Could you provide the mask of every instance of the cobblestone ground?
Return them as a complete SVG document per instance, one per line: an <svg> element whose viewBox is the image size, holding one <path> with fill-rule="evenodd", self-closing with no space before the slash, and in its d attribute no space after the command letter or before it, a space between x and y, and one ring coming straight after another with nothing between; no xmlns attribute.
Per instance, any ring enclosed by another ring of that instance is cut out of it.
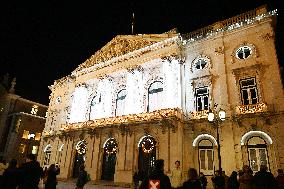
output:
<svg viewBox="0 0 284 189"><path fill-rule="evenodd" d="M104 183L100 184L86 184L84 188L85 189L130 189L130 187L115 186L111 186L110 187L111 183L107 184L109 183ZM70 181L65 181L67 182L59 181L57 187L55 188L60 189L74 189L76 188L75 183L76 182Z"/></svg>

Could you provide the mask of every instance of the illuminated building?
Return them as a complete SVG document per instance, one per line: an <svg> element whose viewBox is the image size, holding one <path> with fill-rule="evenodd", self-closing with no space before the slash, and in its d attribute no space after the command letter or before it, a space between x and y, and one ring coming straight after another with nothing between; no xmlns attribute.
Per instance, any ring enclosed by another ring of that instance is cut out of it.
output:
<svg viewBox="0 0 284 189"><path fill-rule="evenodd" d="M276 10L268 12L264 6L251 11L187 34L180 34L174 30L161 34L118 35L67 76L54 82L50 87L51 91L47 120L40 149L39 159L44 166L59 162L62 171L59 177L63 178L76 177L78 173L78 165L84 162L92 180L112 180L119 182L131 183L135 169L145 175L150 171L154 160L160 158L165 160L165 172L169 174L176 160L180 160L185 180L188 168L193 167L211 176L218 167L216 129L207 120L208 112L217 104L216 109L220 108L226 111L226 119L220 126L220 135L222 167L228 174L232 171L241 169L244 164L249 164L256 172L261 164L266 164L273 173L284 164L284 149L280 139L284 137L283 116L284 105L283 90L274 41L274 25Z"/></svg>
<svg viewBox="0 0 284 189"><path fill-rule="evenodd" d="M16 78L13 79L10 85L8 75L5 75L0 83L0 158L8 162L12 159L17 159L19 164L23 163L26 159L26 155L30 153L37 155L39 147L41 136L45 123L45 117L48 107L44 105L25 99L14 93L15 92Z"/></svg>

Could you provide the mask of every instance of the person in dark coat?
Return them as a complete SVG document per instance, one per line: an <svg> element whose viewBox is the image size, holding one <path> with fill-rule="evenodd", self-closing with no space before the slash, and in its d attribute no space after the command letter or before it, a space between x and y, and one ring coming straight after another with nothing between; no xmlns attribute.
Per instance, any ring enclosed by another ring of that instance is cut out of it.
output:
<svg viewBox="0 0 284 189"><path fill-rule="evenodd" d="M186 182L183 183L183 187L181 188L186 189L202 189L201 182L199 178L198 177L197 170L193 168L190 168L188 172L189 178Z"/></svg>
<svg viewBox="0 0 284 189"><path fill-rule="evenodd" d="M225 187L225 178L226 177L222 176L222 171L217 171L216 170L215 175L212 179L212 181L214 185L214 189L224 189Z"/></svg>
<svg viewBox="0 0 284 189"><path fill-rule="evenodd" d="M85 172L85 167L83 163L79 168L79 174L76 184L76 189L83 189L84 185L88 182L87 176L88 177L86 170Z"/></svg>
<svg viewBox="0 0 284 189"><path fill-rule="evenodd" d="M204 172L200 172L200 180L202 185L202 189L206 189L207 185L208 181L207 183L207 179L203 173Z"/></svg>
<svg viewBox="0 0 284 189"><path fill-rule="evenodd" d="M234 170L228 180L228 182L227 189L237 189L239 188L239 184L237 176L238 176L238 173L235 171Z"/></svg>
<svg viewBox="0 0 284 189"><path fill-rule="evenodd" d="M16 188L18 184L18 174L17 165L17 161L16 159L12 159L9 163L9 165L7 169L6 168L3 174L3 184L0 186L6 189L16 189Z"/></svg>
<svg viewBox="0 0 284 189"><path fill-rule="evenodd" d="M45 183L45 189L56 189L57 182L56 175L60 174L59 173L54 164L51 164L47 172L47 179Z"/></svg>
<svg viewBox="0 0 284 189"><path fill-rule="evenodd" d="M260 171L257 172L253 178L253 184L255 188L260 189L277 189L276 182L276 181L272 173L267 171L267 169L268 169L266 165L261 165L260 167Z"/></svg>
<svg viewBox="0 0 284 189"><path fill-rule="evenodd" d="M276 182L277 182L278 189L284 189L284 174L282 169L279 169L277 170L278 174L276 178Z"/></svg>
<svg viewBox="0 0 284 189"><path fill-rule="evenodd" d="M18 171L19 173L19 188L17 189L38 189L38 185L41 177L43 173L43 169L40 166L39 162L35 160L37 159L36 158L34 154L29 154L27 157L27 161L20 167Z"/></svg>
<svg viewBox="0 0 284 189"><path fill-rule="evenodd" d="M168 176L164 174L164 161L163 159L159 159L154 161L154 168L151 174L145 178L140 186L140 189L158 188L163 189L171 189L171 185L170 180Z"/></svg>

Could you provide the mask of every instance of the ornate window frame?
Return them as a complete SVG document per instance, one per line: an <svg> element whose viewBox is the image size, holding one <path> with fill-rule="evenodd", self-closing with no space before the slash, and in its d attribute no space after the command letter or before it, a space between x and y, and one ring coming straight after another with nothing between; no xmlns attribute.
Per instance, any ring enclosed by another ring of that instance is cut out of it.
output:
<svg viewBox="0 0 284 189"><path fill-rule="evenodd" d="M233 63L241 61L245 61L259 57L259 55L258 50L254 44L246 42L242 42L244 43L241 43L234 48L231 54L231 63ZM250 48L251 49L251 53L247 58L241 59L237 57L237 51L242 47L243 47L246 46Z"/></svg>
<svg viewBox="0 0 284 189"><path fill-rule="evenodd" d="M212 68L211 65L211 61L210 57L203 54L198 55L192 62L191 65L191 72L199 72L203 70L207 70ZM206 63L205 67L201 69L198 69L197 70L196 65L200 59L202 59L206 61Z"/></svg>

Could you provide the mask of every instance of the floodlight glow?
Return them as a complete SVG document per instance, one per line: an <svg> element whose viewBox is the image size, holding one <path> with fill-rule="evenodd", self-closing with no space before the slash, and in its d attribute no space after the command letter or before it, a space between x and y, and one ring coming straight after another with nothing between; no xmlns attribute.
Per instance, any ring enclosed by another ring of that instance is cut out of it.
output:
<svg viewBox="0 0 284 189"><path fill-rule="evenodd" d="M217 146L217 142L215 138L211 135L207 134L200 134L202 135L198 135L194 140L192 144L194 147L197 145L200 140L204 139L208 139L212 142Z"/></svg>
<svg viewBox="0 0 284 189"><path fill-rule="evenodd" d="M267 133L260 131L250 131L246 133L242 136L240 143L241 141L241 145L245 145L248 140L249 139L254 136L259 136L263 138L270 146L273 142L271 138Z"/></svg>

